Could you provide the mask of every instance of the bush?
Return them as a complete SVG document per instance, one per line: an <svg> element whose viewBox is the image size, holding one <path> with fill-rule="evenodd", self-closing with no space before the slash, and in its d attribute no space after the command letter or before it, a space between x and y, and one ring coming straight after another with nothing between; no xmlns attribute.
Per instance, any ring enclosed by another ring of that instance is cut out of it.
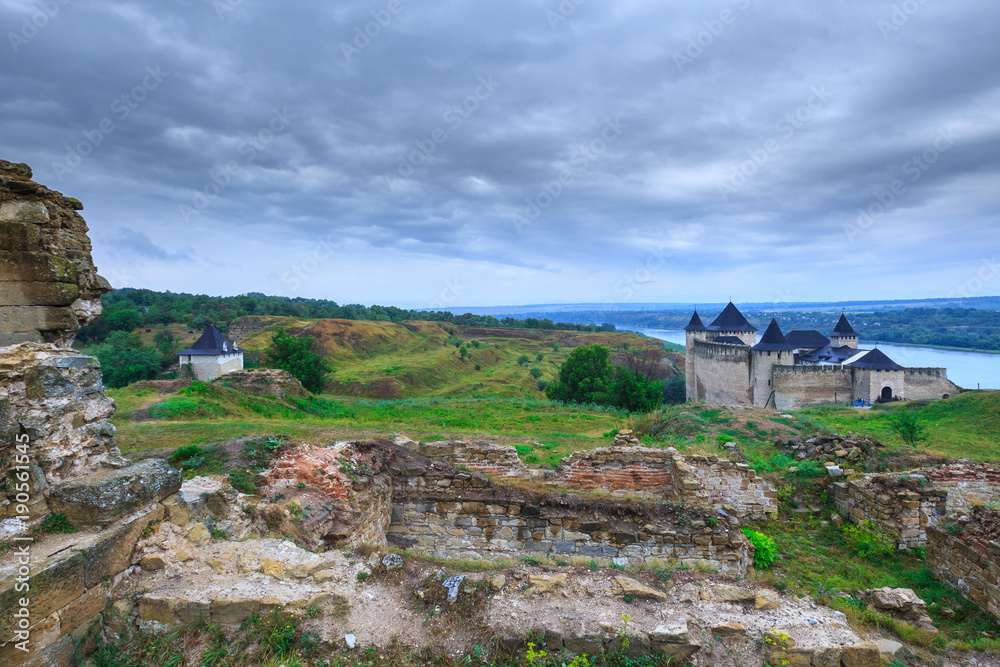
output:
<svg viewBox="0 0 1000 667"><path fill-rule="evenodd" d="M909 409L896 409L888 418L890 428L903 440L906 445L913 446L918 442L927 439L927 429L921 422L916 413Z"/></svg>
<svg viewBox="0 0 1000 667"><path fill-rule="evenodd" d="M170 456L170 460L176 463L180 463L184 468L184 462L193 459L199 458L204 460L204 450L197 445L184 445L177 448Z"/></svg>
<svg viewBox="0 0 1000 667"><path fill-rule="evenodd" d="M748 529L744 529L743 532L746 537L755 548L753 563L755 568L762 569L769 568L773 563L776 557L777 550L775 541L770 537L762 533Z"/></svg>
<svg viewBox="0 0 1000 667"><path fill-rule="evenodd" d="M319 393L324 389L327 374L331 371L329 363L319 354L312 351L314 339L308 336L297 337L282 329L277 329L272 337L272 346L268 351L265 358L265 363L271 367L286 370L299 380L306 389L314 393Z"/></svg>
<svg viewBox="0 0 1000 667"><path fill-rule="evenodd" d="M843 533L846 544L856 555L867 560L882 560L894 554L896 550L895 545L890 537L883 533L872 522L866 521L860 526L850 524L843 526Z"/></svg>
<svg viewBox="0 0 1000 667"><path fill-rule="evenodd" d="M809 478L817 478L825 476L827 474L826 469L819 461L811 460L804 460L797 464L797 469L794 475L798 477Z"/></svg>
<svg viewBox="0 0 1000 667"><path fill-rule="evenodd" d="M533 368L531 369L530 369L529 373L531 377L537 380L541 377L542 373L541 369L537 368Z"/></svg>

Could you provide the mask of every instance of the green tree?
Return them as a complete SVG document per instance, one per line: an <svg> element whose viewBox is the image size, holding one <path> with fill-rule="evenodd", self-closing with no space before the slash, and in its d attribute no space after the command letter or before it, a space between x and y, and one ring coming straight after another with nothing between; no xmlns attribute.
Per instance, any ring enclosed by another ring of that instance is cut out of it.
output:
<svg viewBox="0 0 1000 667"><path fill-rule="evenodd" d="M103 381L106 385L113 388L123 387L137 381L155 378L161 367L161 355L154 347L145 345L136 337L125 331L113 331L108 336L105 343L96 347L95 354L101 365Z"/></svg>
<svg viewBox="0 0 1000 667"><path fill-rule="evenodd" d="M517 363L522 366L528 363L529 363L530 359L527 354L521 354L517 360Z"/></svg>
<svg viewBox="0 0 1000 667"><path fill-rule="evenodd" d="M536 356L536 361L540 362L544 360L544 354L540 353L539 352Z"/></svg>
<svg viewBox="0 0 1000 667"><path fill-rule="evenodd" d="M464 361L469 355L468 349L467 349L465 345L461 345L458 350L462 361Z"/></svg>
<svg viewBox="0 0 1000 667"><path fill-rule="evenodd" d="M531 368L533 369L530 369L529 373L533 378L537 380L541 377L542 373L541 369L535 368Z"/></svg>
<svg viewBox="0 0 1000 667"><path fill-rule="evenodd" d="M546 388L546 395L551 399L579 403L594 403L607 404L608 392L614 380L614 369L610 359L609 348L596 344L575 348L560 368L558 382L550 383Z"/></svg>
<svg viewBox="0 0 1000 667"><path fill-rule="evenodd" d="M927 431L926 427L920 420L916 413L909 409L901 408L893 411L888 418L890 427L907 445L914 446L917 442L922 441L927 439Z"/></svg>
<svg viewBox="0 0 1000 667"><path fill-rule="evenodd" d="M677 376L666 380L663 384L663 394L664 402L668 404L681 404L686 402L686 383L685 378L681 376Z"/></svg>
<svg viewBox="0 0 1000 667"><path fill-rule="evenodd" d="M305 388L314 393L320 393L326 384L326 376L331 370L329 363L319 354L313 351L313 339L307 336L297 337L282 329L277 329L272 337L272 345L265 355L265 365L286 370L302 383Z"/></svg>
<svg viewBox="0 0 1000 667"><path fill-rule="evenodd" d="M663 381L652 381L644 375L623 367L616 367L614 381L608 393L607 404L634 412L648 412L663 403Z"/></svg>

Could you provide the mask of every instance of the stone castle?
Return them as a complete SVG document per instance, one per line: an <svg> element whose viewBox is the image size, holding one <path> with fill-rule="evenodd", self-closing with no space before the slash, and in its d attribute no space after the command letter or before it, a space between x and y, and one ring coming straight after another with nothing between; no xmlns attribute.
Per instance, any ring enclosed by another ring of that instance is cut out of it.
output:
<svg viewBox="0 0 1000 667"><path fill-rule="evenodd" d="M711 325L705 326L696 310L686 328L686 393L688 401L704 401L730 405L749 405L786 410L821 404L851 404L861 400L870 403L902 400L946 398L963 390L948 379L945 368L907 368L895 362L879 349L859 350L857 334L843 314L828 337L817 331L792 331L786 336L774 318L758 342L757 331L731 301Z"/></svg>

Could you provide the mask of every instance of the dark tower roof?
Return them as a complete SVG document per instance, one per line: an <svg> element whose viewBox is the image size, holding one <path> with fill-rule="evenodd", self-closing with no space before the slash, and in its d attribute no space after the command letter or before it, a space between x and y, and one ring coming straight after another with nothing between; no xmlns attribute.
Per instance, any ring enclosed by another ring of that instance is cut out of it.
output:
<svg viewBox="0 0 1000 667"><path fill-rule="evenodd" d="M210 324L205 330L200 338L188 349L178 353L181 355L221 355L230 354L241 351L238 347L227 339L215 326Z"/></svg>
<svg viewBox="0 0 1000 667"><path fill-rule="evenodd" d="M850 337L856 337L858 335L848 321L845 315L842 313L832 333L833 336Z"/></svg>
<svg viewBox="0 0 1000 667"><path fill-rule="evenodd" d="M804 349L813 349L824 348L830 344L830 340L825 336L819 332L814 330L793 330L786 335L786 341L795 348Z"/></svg>
<svg viewBox="0 0 1000 667"><path fill-rule="evenodd" d="M685 328L685 331L707 331L707 329L704 325L696 309L689 323Z"/></svg>
<svg viewBox="0 0 1000 667"><path fill-rule="evenodd" d="M709 325L708 329L713 331L734 332L754 332L758 329L750 324L736 306L731 301L716 319Z"/></svg>
<svg viewBox="0 0 1000 667"><path fill-rule="evenodd" d="M755 345L751 348L756 351L791 351L795 348L788 343L777 322L773 317L770 323L758 344Z"/></svg>
<svg viewBox="0 0 1000 667"><path fill-rule="evenodd" d="M856 361L849 364L851 366L856 368L876 370L904 370L905 368L892 360L879 349L875 348Z"/></svg>

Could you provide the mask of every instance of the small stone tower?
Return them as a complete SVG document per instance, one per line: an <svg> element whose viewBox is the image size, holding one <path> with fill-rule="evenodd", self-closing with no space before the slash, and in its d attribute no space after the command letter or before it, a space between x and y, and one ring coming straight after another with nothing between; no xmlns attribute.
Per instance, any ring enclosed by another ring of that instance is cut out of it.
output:
<svg viewBox="0 0 1000 667"><path fill-rule="evenodd" d="M707 340L708 332L696 309L689 323L685 328L686 336L685 370L686 378L686 394L688 402L697 400L697 377L696 360L694 352L694 340Z"/></svg>
<svg viewBox="0 0 1000 667"><path fill-rule="evenodd" d="M848 321L845 315L842 314L830 336L830 343L831 347L839 347L846 346L854 349L858 349L858 335Z"/></svg>
<svg viewBox="0 0 1000 667"><path fill-rule="evenodd" d="M772 319L760 342L752 347L753 359L751 374L753 385L753 404L758 407L775 407L775 401L771 398L773 394L773 370L775 365L794 365L794 348L788 342L776 320Z"/></svg>

